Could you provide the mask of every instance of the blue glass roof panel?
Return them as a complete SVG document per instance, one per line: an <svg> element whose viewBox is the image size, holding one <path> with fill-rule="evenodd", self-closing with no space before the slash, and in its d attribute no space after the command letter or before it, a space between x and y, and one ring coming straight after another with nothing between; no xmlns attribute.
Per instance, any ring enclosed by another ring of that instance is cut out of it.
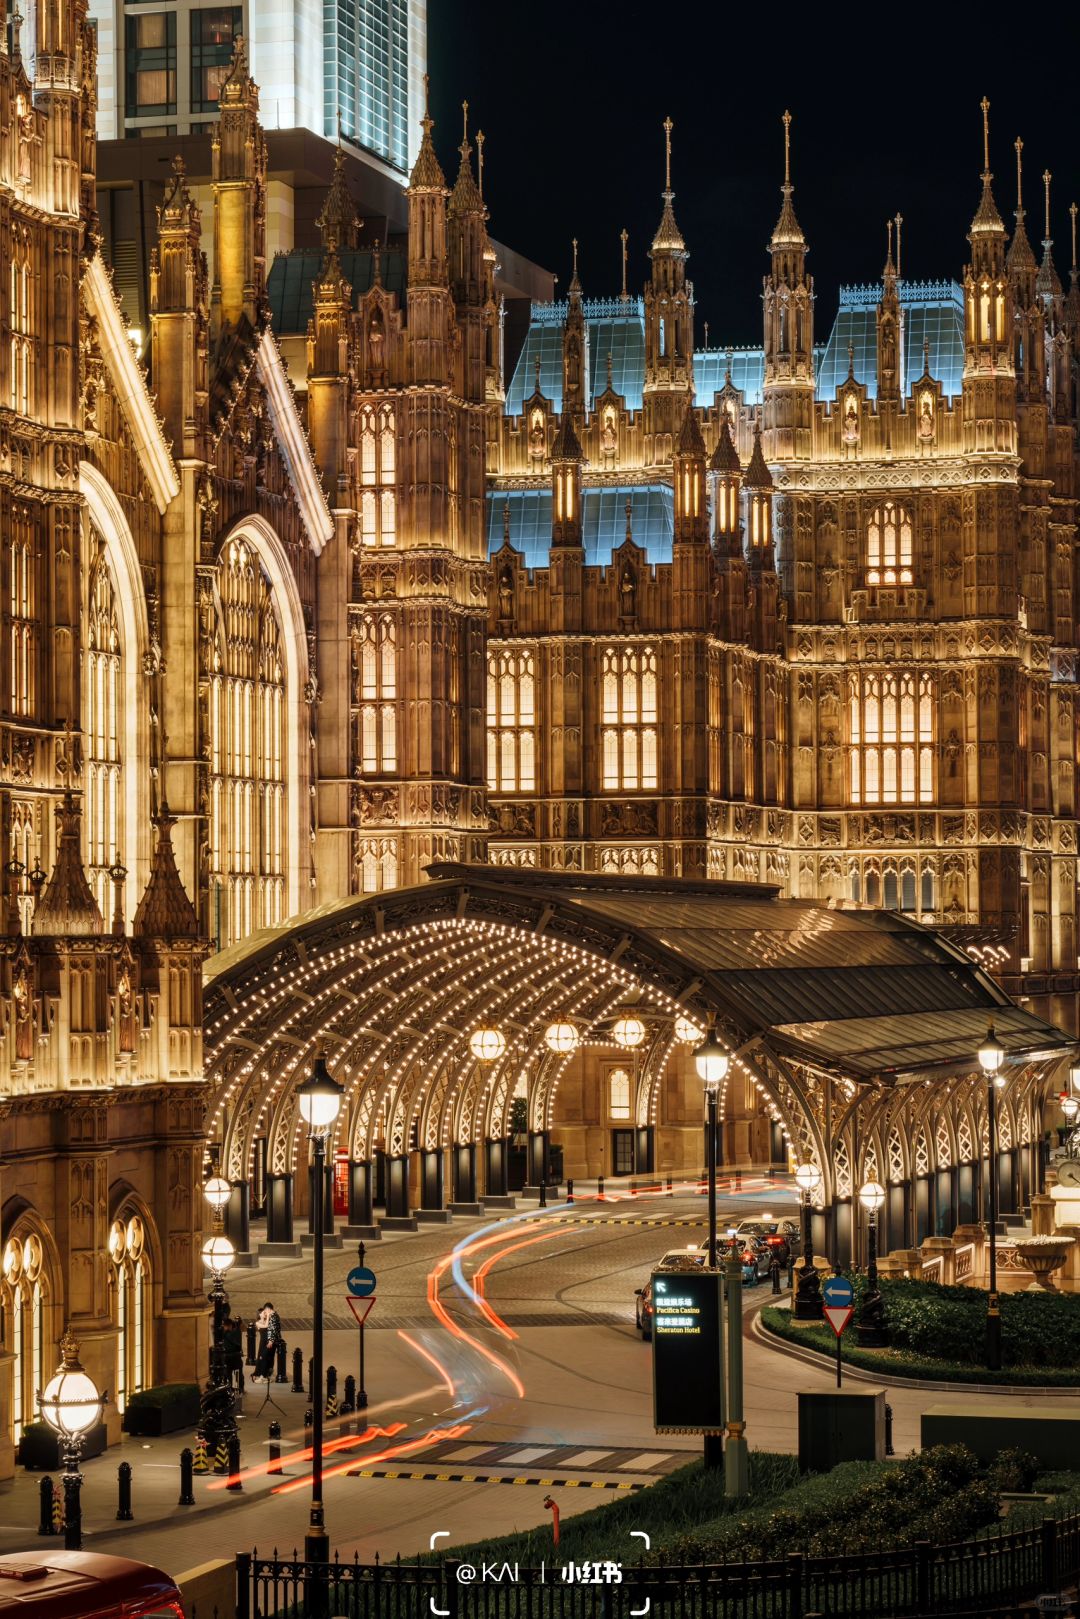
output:
<svg viewBox="0 0 1080 1619"><path fill-rule="evenodd" d="M964 360L962 291L957 283L900 283L900 300L904 318L904 359L905 389L909 392L923 372L923 342L928 339L931 375L940 380L946 395L960 395ZM817 398L831 400L848 375L850 345L856 380L876 396L876 311L881 292L880 285L841 287L838 314L817 368Z"/></svg>
<svg viewBox="0 0 1080 1619"><path fill-rule="evenodd" d="M607 358L612 355L612 387L625 398L628 410L641 408L645 363L643 303L640 299L584 300L584 305L589 341L590 407L607 388ZM529 330L506 393L505 414L520 415L536 384L536 362L540 360L540 389L558 413L562 408L562 335L567 309L566 303L533 304Z"/></svg>
<svg viewBox="0 0 1080 1619"><path fill-rule="evenodd" d="M746 405L756 405L761 402L764 370L764 352L762 348L747 348L728 350L711 347L707 350L694 352L694 372L697 403L704 407L712 406L714 395L724 389L730 353L732 384L744 393Z"/></svg>
<svg viewBox="0 0 1080 1619"><path fill-rule="evenodd" d="M671 562L673 546L673 490L668 484L586 488L583 492L583 539L586 563L592 566L608 566L614 550L624 542L627 527L626 502L631 501L630 526L634 542L645 549L649 563ZM487 498L488 550L493 555L503 543L505 508L509 506L509 534L511 546L522 553L528 568L545 567L549 559L552 523L552 497L550 489L490 491Z"/></svg>

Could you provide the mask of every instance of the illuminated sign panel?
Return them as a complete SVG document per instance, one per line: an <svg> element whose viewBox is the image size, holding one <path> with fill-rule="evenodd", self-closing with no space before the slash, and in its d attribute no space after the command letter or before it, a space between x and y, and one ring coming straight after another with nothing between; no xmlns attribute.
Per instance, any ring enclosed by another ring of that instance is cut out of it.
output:
<svg viewBox="0 0 1080 1619"><path fill-rule="evenodd" d="M719 1273L698 1269L676 1272L654 1271L651 1288L654 1410L654 1425L657 1432L707 1433L720 1431L724 1426L722 1308L722 1280Z"/></svg>

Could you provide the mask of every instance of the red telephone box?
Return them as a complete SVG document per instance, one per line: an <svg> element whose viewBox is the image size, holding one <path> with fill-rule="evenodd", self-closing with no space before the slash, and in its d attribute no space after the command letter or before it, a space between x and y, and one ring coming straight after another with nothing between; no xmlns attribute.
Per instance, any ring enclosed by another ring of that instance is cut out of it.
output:
<svg viewBox="0 0 1080 1619"><path fill-rule="evenodd" d="M335 1159L333 1181L333 1215L347 1217L349 1212L349 1161L347 1152L339 1152Z"/></svg>

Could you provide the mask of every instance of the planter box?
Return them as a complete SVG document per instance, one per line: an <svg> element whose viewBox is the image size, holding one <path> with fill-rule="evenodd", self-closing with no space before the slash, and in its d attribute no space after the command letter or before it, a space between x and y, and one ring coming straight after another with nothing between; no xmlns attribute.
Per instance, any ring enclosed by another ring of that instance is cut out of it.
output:
<svg viewBox="0 0 1080 1619"><path fill-rule="evenodd" d="M123 1430L130 1435L152 1437L197 1426L200 1415L200 1392L197 1385L192 1384L161 1403L138 1400L138 1396L133 1396L124 1413Z"/></svg>
<svg viewBox="0 0 1080 1619"><path fill-rule="evenodd" d="M59 1451L58 1437L53 1430L43 1423L34 1423L25 1428L19 1443L18 1462L28 1470L53 1472L63 1467L63 1463ZM107 1446L107 1431L104 1423L99 1423L84 1437L81 1455L83 1460L101 1455Z"/></svg>

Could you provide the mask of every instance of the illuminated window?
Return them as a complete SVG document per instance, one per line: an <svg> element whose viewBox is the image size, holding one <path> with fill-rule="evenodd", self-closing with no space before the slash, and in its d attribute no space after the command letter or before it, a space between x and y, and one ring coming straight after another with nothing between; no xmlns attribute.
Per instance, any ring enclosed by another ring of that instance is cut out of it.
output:
<svg viewBox="0 0 1080 1619"><path fill-rule="evenodd" d="M5 1341L13 1351L13 1382L11 1417L13 1442L18 1443L25 1425L40 1419L36 1404L36 1393L43 1388L48 1375L45 1358L49 1292L44 1266L42 1241L37 1234L15 1232L4 1247L0 1280L0 1296L3 1308Z"/></svg>
<svg viewBox="0 0 1080 1619"><path fill-rule="evenodd" d="M660 853L657 847L649 845L626 847L603 847L600 852L600 870L607 874L635 876L660 876Z"/></svg>
<svg viewBox="0 0 1080 1619"><path fill-rule="evenodd" d="M9 395L11 408L23 416L30 412L30 393L33 357L31 310L30 236L25 226L15 225L10 232L11 256L9 268L9 324L10 332L9 371Z"/></svg>
<svg viewBox="0 0 1080 1619"><path fill-rule="evenodd" d="M631 1118L631 1076L624 1068L617 1068L610 1071L608 1076L609 1108L609 1117L613 1120L627 1120Z"/></svg>
<svg viewBox="0 0 1080 1619"><path fill-rule="evenodd" d="M177 110L176 45L176 11L130 15L126 22L126 46L127 112L129 116L175 115Z"/></svg>
<svg viewBox="0 0 1080 1619"><path fill-rule="evenodd" d="M396 840L390 838L365 838L360 841L357 857L357 863L361 880L361 892L373 893L396 887L398 883L398 856Z"/></svg>
<svg viewBox="0 0 1080 1619"><path fill-rule="evenodd" d="M605 647L601 658L602 699L601 752L603 786L605 790L655 789L658 781L657 706L656 650L650 646Z"/></svg>
<svg viewBox="0 0 1080 1619"><path fill-rule="evenodd" d="M851 803L856 804L927 804L933 800L933 730L931 677L909 673L854 676L850 707L850 751Z"/></svg>
<svg viewBox="0 0 1080 1619"><path fill-rule="evenodd" d="M385 614L364 616L360 628L358 683L360 700L359 713L360 761L363 774L393 773L397 767L396 625L393 616Z"/></svg>
<svg viewBox="0 0 1080 1619"><path fill-rule="evenodd" d="M211 9L199 9L191 11L191 107L193 112L213 112L217 110L221 87L228 76L232 62L234 37L242 29L242 7L224 7Z"/></svg>
<svg viewBox="0 0 1080 1619"><path fill-rule="evenodd" d="M35 712L38 658L37 591L38 562L32 509L17 501L12 504L10 515L10 671L11 713L21 716L30 716Z"/></svg>
<svg viewBox="0 0 1080 1619"><path fill-rule="evenodd" d="M487 773L489 790L503 792L531 792L536 788L536 689L535 654L533 650L516 648L489 651L487 689Z"/></svg>
<svg viewBox="0 0 1080 1619"><path fill-rule="evenodd" d="M912 580L912 522L910 513L892 501L888 501L875 508L869 523L867 541L867 584L872 585L910 584Z"/></svg>
<svg viewBox="0 0 1080 1619"><path fill-rule="evenodd" d="M108 1249L113 1268L111 1280L114 1321L117 1327L116 1400L117 1409L123 1412L131 1395L151 1385L148 1324L150 1313L149 1298L151 1271L143 1224L139 1216L131 1215L127 1220L119 1219L113 1222L108 1241Z"/></svg>
<svg viewBox="0 0 1080 1619"><path fill-rule="evenodd" d="M83 820L88 878L106 925L112 911L112 891L109 871L123 851L121 729L120 711L123 691L122 649L115 583L102 539L95 535L96 549L90 573L87 624L87 659L84 692L85 712L84 740L87 773Z"/></svg>
<svg viewBox="0 0 1080 1619"><path fill-rule="evenodd" d="M211 878L214 895L214 925L223 946L284 918L286 890L285 814L286 685L280 627L269 582L249 544L236 537L221 555L218 577L221 611L210 697Z"/></svg>
<svg viewBox="0 0 1080 1619"><path fill-rule="evenodd" d="M360 410L360 476L361 480L360 511L362 544L373 547L393 547L396 543L396 432L394 411L391 405L383 404L377 407L366 405Z"/></svg>
<svg viewBox="0 0 1080 1619"><path fill-rule="evenodd" d="M408 167L408 137L415 120L409 99L410 9L407 0L339 0L326 10L320 43L324 80L324 135L337 140L340 132L381 157L404 175Z"/></svg>

